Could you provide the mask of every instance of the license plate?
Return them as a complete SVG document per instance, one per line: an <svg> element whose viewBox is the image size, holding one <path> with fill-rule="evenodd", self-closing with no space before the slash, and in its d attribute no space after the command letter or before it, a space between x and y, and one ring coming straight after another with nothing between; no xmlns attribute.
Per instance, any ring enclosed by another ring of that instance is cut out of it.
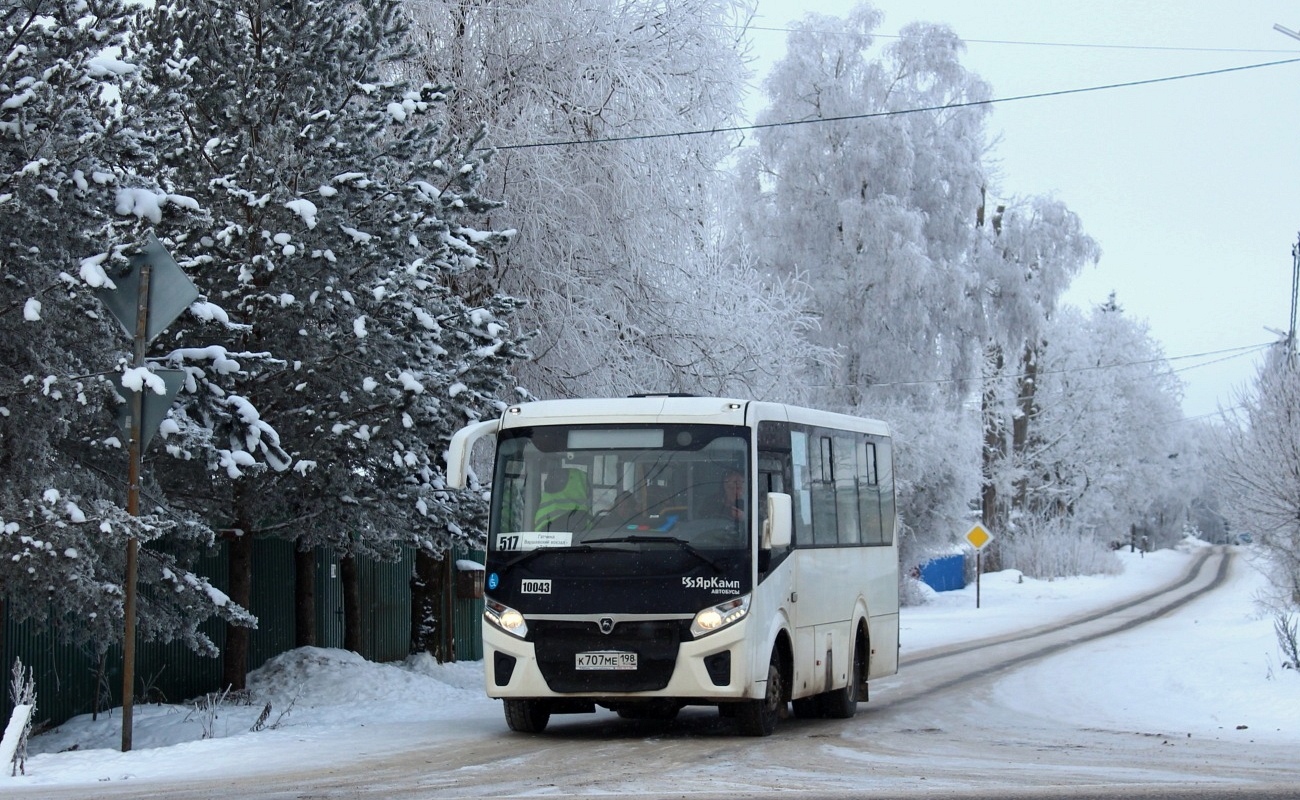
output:
<svg viewBox="0 0 1300 800"><path fill-rule="evenodd" d="M637 653L632 652L608 651L606 652L591 652L575 654L575 669L580 670L637 670Z"/></svg>

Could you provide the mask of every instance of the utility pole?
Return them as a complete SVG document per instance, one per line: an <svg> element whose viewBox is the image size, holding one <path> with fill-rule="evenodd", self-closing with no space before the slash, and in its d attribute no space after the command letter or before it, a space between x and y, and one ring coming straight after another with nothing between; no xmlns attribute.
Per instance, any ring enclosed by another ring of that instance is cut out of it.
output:
<svg viewBox="0 0 1300 800"><path fill-rule="evenodd" d="M1288 359L1294 360L1297 352L1296 347L1297 310L1300 299L1300 238L1296 245L1292 246L1293 264L1293 277L1290 316L1287 340L1287 351Z"/></svg>
<svg viewBox="0 0 1300 800"><path fill-rule="evenodd" d="M1290 321L1286 343L1288 363L1294 365L1297 357L1296 338L1297 300L1300 295L1300 242L1292 248L1293 262L1293 278ZM1291 30L1275 22L1273 29L1296 40L1300 40L1300 32Z"/></svg>
<svg viewBox="0 0 1300 800"><path fill-rule="evenodd" d="M1295 39L1300 40L1300 32L1292 31L1279 24L1274 24L1273 29Z"/></svg>

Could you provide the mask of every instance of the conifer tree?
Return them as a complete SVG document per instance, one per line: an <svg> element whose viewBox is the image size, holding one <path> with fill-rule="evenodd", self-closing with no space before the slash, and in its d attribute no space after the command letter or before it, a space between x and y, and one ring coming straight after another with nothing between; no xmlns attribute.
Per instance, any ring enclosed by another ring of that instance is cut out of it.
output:
<svg viewBox="0 0 1300 800"><path fill-rule="evenodd" d="M122 636L123 562L127 537L140 541L138 630L145 638L179 639L200 652L215 653L215 646L197 627L213 613L243 625L250 621L246 612L187 569L191 556L211 542L211 531L202 520L174 509L152 483L144 486L141 516L127 516L125 436L117 428L113 409L121 400L118 384L130 343L94 294L143 239L148 227L165 215L193 213L193 200L171 192L156 168L154 153L171 145L136 103L152 94L131 55L133 11L116 0L23 0L0 3L0 206L0 364L0 562L0 593L23 601L10 604L11 618L47 621L69 638L101 652Z"/></svg>
<svg viewBox="0 0 1300 800"><path fill-rule="evenodd" d="M183 0L158 7L148 32L154 74L177 100L175 131L184 141L167 156L167 166L208 215L167 230L176 255L204 290L214 325L180 330L159 357L187 371L189 384L165 440L172 463L157 466L161 482L177 489L204 484L188 505L229 532L232 597L246 599L254 538L270 534L295 540L300 550L330 544L345 560L361 555L390 559L406 546L439 554L457 542L475 542L474 517L443 489L440 460L446 441L458 426L499 405L510 364L522 355L504 320L518 305L512 299L473 289L484 251L504 243L510 234L478 231L469 223L492 206L475 192L488 154L476 140L451 138L442 128L443 89L429 85L409 87L391 79L393 61L405 55L407 24L396 2ZM247 640L231 629L226 642L224 682L242 686ZM226 333L222 347L211 346L213 327Z"/></svg>

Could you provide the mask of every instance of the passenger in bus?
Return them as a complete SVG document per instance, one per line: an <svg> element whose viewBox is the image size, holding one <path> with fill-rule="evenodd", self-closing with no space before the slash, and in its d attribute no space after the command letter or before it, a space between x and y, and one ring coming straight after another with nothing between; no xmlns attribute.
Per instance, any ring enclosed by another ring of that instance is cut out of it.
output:
<svg viewBox="0 0 1300 800"><path fill-rule="evenodd" d="M620 491L612 507L601 517L601 523L605 525L621 526L635 523L644 513L643 505L638 499L636 494L630 491Z"/></svg>
<svg viewBox="0 0 1300 800"><path fill-rule="evenodd" d="M547 475L534 521L535 531L573 531L587 528L591 520L587 476L582 470L567 468L550 471Z"/></svg>

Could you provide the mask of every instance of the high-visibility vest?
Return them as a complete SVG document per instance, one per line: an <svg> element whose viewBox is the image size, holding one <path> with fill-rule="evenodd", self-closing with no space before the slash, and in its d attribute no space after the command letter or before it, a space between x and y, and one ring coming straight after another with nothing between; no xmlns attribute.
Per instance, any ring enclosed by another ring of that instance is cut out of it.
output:
<svg viewBox="0 0 1300 800"><path fill-rule="evenodd" d="M557 492L542 492L541 501L535 516L535 529L544 531L550 524L574 511L589 512L590 507L587 495L586 473L576 469L566 469L567 479L563 488Z"/></svg>

